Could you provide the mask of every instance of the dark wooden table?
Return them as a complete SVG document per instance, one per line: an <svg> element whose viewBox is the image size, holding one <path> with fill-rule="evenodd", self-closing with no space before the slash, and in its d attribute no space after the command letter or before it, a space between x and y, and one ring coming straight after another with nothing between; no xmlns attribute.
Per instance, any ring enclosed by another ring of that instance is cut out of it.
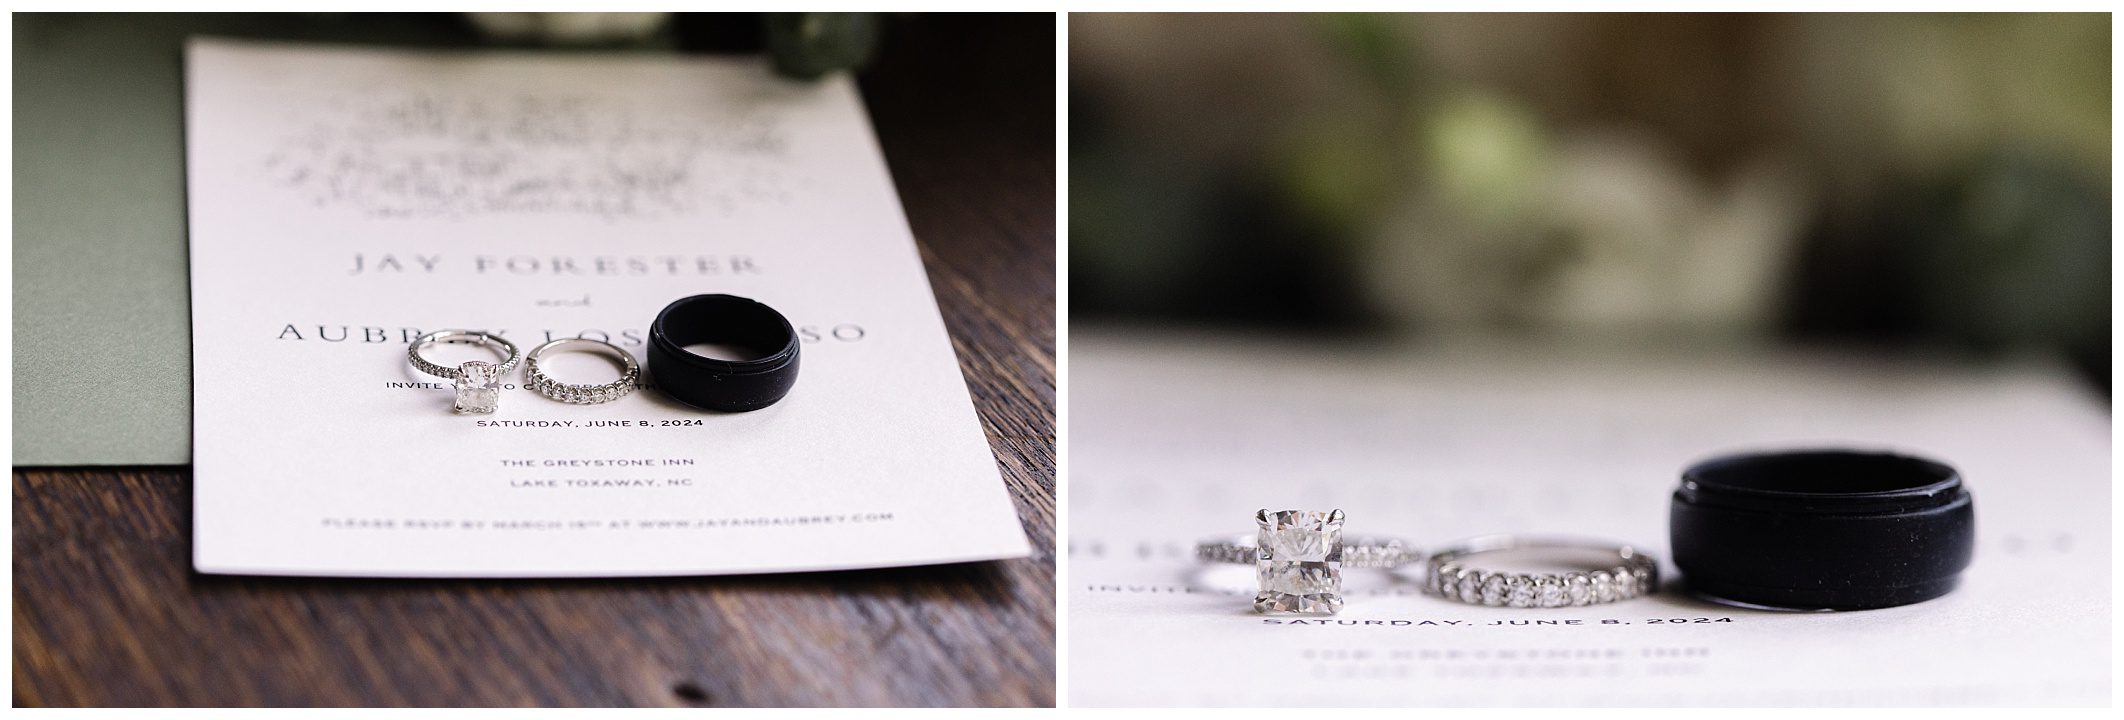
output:
<svg viewBox="0 0 2124 720"><path fill-rule="evenodd" d="M190 571L190 471L185 467L17 468L14 474L14 695L17 706L420 705L424 706L1045 705L1054 704L1054 84L1052 16L897 19L877 64L863 78L864 92L990 443L1039 556L1024 560L892 570L710 578L540 581L346 580L201 576Z"/></svg>

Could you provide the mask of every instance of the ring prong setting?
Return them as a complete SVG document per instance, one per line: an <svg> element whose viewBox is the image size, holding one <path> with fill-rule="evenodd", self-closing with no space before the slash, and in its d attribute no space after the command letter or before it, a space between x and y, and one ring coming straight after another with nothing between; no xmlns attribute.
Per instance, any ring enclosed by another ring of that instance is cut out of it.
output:
<svg viewBox="0 0 2124 720"><path fill-rule="evenodd" d="M1258 588L1254 609L1265 614L1333 615L1343 607L1341 588L1343 513L1339 509L1327 512L1298 510L1271 512L1264 509L1256 515L1260 530L1257 545L1261 553L1256 564Z"/></svg>

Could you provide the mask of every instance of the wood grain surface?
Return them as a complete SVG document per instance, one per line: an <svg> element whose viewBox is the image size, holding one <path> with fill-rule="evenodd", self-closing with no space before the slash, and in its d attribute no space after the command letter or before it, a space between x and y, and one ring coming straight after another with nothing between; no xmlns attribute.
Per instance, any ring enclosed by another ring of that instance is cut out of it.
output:
<svg viewBox="0 0 2124 720"><path fill-rule="evenodd" d="M864 91L983 425L1038 555L1026 560L873 571L703 578L594 580L351 580L201 576L190 571L190 470L182 467L16 468L14 475L14 699L17 706L406 706L743 706L829 705L1046 706L1054 703L1054 84L1052 16L895 18L878 62L863 78Z"/></svg>

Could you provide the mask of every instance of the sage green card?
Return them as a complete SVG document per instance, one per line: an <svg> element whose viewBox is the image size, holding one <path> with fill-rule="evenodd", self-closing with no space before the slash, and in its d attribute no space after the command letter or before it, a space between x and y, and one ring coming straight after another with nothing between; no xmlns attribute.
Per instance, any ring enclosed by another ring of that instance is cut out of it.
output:
<svg viewBox="0 0 2124 720"><path fill-rule="evenodd" d="M191 460L191 355L184 159L182 50L187 37L200 35L345 41L375 44L442 45L465 42L460 29L429 16L349 13L89 13L17 13L13 15L14 107L14 464L19 465L185 464ZM262 368L224 368L225 373L261 372Z"/></svg>
<svg viewBox="0 0 2124 720"><path fill-rule="evenodd" d="M140 16L17 15L14 24L14 461L16 465L181 464L190 460L190 354L180 69L181 29L153 25Z"/></svg>

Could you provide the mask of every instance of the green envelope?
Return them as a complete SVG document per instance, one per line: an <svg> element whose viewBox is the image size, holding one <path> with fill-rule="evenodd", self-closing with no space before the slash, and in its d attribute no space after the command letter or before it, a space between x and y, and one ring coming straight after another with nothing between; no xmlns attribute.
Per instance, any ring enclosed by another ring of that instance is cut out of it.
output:
<svg viewBox="0 0 2124 720"><path fill-rule="evenodd" d="M14 25L14 461L17 465L180 464L190 460L190 356L181 84L178 49L185 31L156 16L17 15Z"/></svg>
<svg viewBox="0 0 2124 720"><path fill-rule="evenodd" d="M446 25L417 18L335 14L20 14L14 15L14 461L16 465L95 465L182 464L190 462L190 352L181 51L185 37L197 34L419 44L462 42ZM224 368L225 373L257 372L257 368Z"/></svg>

